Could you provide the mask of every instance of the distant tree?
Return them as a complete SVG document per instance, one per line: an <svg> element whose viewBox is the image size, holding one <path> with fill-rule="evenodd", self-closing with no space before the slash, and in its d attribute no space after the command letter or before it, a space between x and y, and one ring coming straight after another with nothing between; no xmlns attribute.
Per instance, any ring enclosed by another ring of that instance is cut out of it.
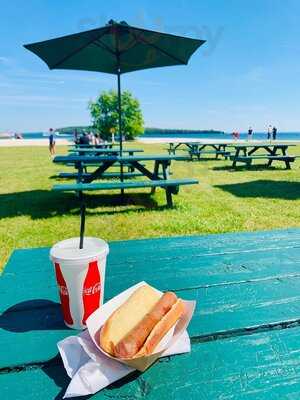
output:
<svg viewBox="0 0 300 400"><path fill-rule="evenodd" d="M89 103L89 108L91 115L93 125L99 132L102 138L106 140L110 140L113 133L118 133L119 129L118 122L118 97L116 91L111 90L109 91L103 91L96 100ZM130 140L143 133L144 129L144 123L139 101L135 98L132 95L129 91L124 91L121 96L122 106L122 133L125 138Z"/></svg>

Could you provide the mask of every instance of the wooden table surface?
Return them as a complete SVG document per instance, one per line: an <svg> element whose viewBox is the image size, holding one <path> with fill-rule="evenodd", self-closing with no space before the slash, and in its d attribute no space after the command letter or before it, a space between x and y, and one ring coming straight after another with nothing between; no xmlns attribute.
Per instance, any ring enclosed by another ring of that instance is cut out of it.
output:
<svg viewBox="0 0 300 400"><path fill-rule="evenodd" d="M162 359L143 374L136 373L88 398L103 399L143 399L256 400L299 400L300 396L300 228L276 231L168 238L111 242L107 268L105 296L106 300L135 283L144 280L162 290L173 290L184 299L195 299L198 304L189 328L192 344L192 353ZM16 250L9 260L0 280L0 341L1 345L0 362L0 385L1 399L61 399L69 382L58 355L56 344L58 340L77 332L66 328L61 317L53 269L49 260L49 248Z"/></svg>
<svg viewBox="0 0 300 400"><path fill-rule="evenodd" d="M113 142L115 143L109 142L102 142L98 144L82 144L78 143L70 145L67 146L72 147L90 147L88 148L97 147L101 148L113 146L118 146L121 144L118 142Z"/></svg>
<svg viewBox="0 0 300 400"><path fill-rule="evenodd" d="M169 145L168 151L171 152L175 152L179 147L184 146L189 150L197 151L195 150L203 151L207 146L213 148L213 150L217 151L221 151L221 150L225 151L226 146L227 147L228 143L224 142L190 142L186 141L188 142L170 142Z"/></svg>
<svg viewBox="0 0 300 400"><path fill-rule="evenodd" d="M95 154L99 153L105 154L120 153L120 149L118 148L107 148L103 149L99 148L74 148L72 149L68 149L68 153L90 154ZM132 154L140 152L140 153L145 151L144 150L140 148L125 148L121 151L124 153L132 153Z"/></svg>
<svg viewBox="0 0 300 400"><path fill-rule="evenodd" d="M144 155L130 155L116 156L112 155L96 156L90 157L92 156L73 155L59 156L55 156L52 162L59 163L74 163L78 162L89 163L97 163L97 162L101 163L107 161L123 162L132 161L155 161L157 160L162 161L166 160L175 161L184 161L188 160L188 157L172 155L160 154L154 155L156 154L146 154Z"/></svg>
<svg viewBox="0 0 300 400"><path fill-rule="evenodd" d="M227 146L232 147L250 148L259 147L279 147L277 148L286 147L293 147L297 146L295 144L283 143L278 142L274 141L265 142L257 143L250 141L247 143L232 143Z"/></svg>

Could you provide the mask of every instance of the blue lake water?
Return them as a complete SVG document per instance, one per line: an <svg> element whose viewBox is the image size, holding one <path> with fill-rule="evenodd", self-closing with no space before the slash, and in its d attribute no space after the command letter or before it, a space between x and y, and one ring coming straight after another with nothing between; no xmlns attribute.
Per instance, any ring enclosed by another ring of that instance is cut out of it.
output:
<svg viewBox="0 0 300 400"><path fill-rule="evenodd" d="M211 132L204 133L200 133L194 132L182 134L158 133L151 132L150 134L148 133L141 136L143 138L179 138L185 137L183 138L198 139L226 139L224 140L232 139L232 133L209 133ZM281 132L283 133L277 132L277 140L300 140L300 132ZM267 140L267 132L255 132L253 135L253 140L257 139L258 140ZM240 133L240 139L247 139L248 136L246 132L244 133Z"/></svg>
<svg viewBox="0 0 300 400"><path fill-rule="evenodd" d="M181 138L183 137L189 139L231 139L232 135L228 133L214 133L200 133L194 132L181 134L159 133L154 132L142 135L141 137L146 138ZM279 131L277 135L277 140L300 140L300 132L281 132ZM48 137L48 133L38 132L33 132L29 133L23 133L22 135L24 139L39 139ZM262 132L258 132L253 134L253 139L262 140L267 139L267 134ZM72 135L58 135L57 138L70 138L72 141ZM247 133L241 133L240 136L241 139L247 139Z"/></svg>
<svg viewBox="0 0 300 400"><path fill-rule="evenodd" d="M28 132L22 134L23 139L43 139L48 138L49 135L46 131L45 133L41 132ZM67 139L65 138L70 138L70 140L73 138L72 135L54 135L58 138L62 138Z"/></svg>

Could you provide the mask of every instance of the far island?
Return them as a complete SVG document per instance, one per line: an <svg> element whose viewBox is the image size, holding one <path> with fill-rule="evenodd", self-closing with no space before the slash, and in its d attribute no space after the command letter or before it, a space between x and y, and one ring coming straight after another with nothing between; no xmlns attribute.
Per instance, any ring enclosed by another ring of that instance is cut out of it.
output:
<svg viewBox="0 0 300 400"><path fill-rule="evenodd" d="M150 128L145 128L144 132L140 137L150 137L148 138L155 137L190 137L194 135L212 136L218 135L222 135L226 133L223 131L211 129L212 130L202 130L180 129L172 129L156 128L148 127ZM71 126L69 127L57 128L56 131L57 133L65 135L74 135L75 130L79 135L82 133L87 131L91 131L94 133L98 133L97 129L91 126Z"/></svg>

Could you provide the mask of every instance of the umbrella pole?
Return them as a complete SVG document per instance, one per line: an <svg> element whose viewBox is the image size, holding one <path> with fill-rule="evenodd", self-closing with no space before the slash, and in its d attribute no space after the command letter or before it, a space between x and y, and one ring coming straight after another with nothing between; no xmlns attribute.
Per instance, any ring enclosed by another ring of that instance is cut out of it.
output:
<svg viewBox="0 0 300 400"><path fill-rule="evenodd" d="M121 72L120 74L120 69L119 67L117 75L118 81L118 119L119 131L120 151L120 155L122 158L123 152L123 141L121 127L121 87L120 78ZM124 181L123 168L123 164L124 163L120 162L120 179L122 183ZM124 195L124 189L121 189L121 195L123 201Z"/></svg>

